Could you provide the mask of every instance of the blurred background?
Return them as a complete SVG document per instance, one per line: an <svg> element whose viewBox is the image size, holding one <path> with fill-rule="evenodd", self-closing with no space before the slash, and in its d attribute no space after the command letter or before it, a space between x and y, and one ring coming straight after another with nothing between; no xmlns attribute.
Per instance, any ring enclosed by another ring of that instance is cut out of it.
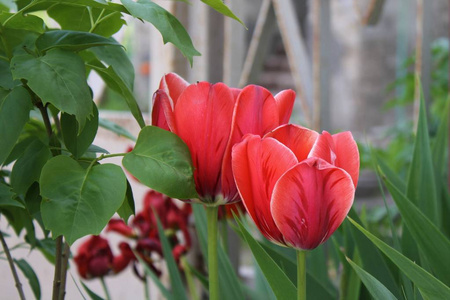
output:
<svg viewBox="0 0 450 300"><path fill-rule="evenodd" d="M157 30L139 20L127 19L128 25L115 36L124 45L133 62L136 74L135 93L144 114L149 118L153 93L158 87L160 78L167 72L176 72L190 82L202 81L223 82L232 87L242 87L248 84L259 84L271 90L274 94L284 89L294 89L297 94L295 109L291 121L318 130L337 131L350 130L360 144L362 171L357 193L356 206L368 206L373 222L378 222L384 215L379 189L368 158L369 146L388 160L391 167L405 177L412 150L412 141L418 95L415 89L415 74L420 76L428 109L431 134L448 98L449 8L449 1L399 0L392 1L374 0L227 0L226 3L244 23L246 27L231 19L224 17L199 1L193 1L189 4L176 1L154 1L173 13L183 24L188 31L196 48L203 56L194 57L193 68L172 44L163 45L161 36ZM91 77L90 82L100 110L100 117L125 127L134 137L140 130L120 96L106 87L99 78ZM106 279L114 299L143 299L143 285L130 274L131 270ZM21 250L19 245L14 257L25 257L33 267L41 281L43 299L49 299L51 294L50 281L53 276L53 268L38 251ZM126 151L134 142L100 128L95 144L113 153ZM1 299L17 299L17 293L6 262L0 265L3 278L0 282ZM67 290L67 299L81 299L75 283L80 280L72 264ZM142 206L141 200L147 188L134 182L133 188L137 212ZM235 261L241 258L237 238L230 235L230 250ZM90 288L101 293L100 282L88 282ZM23 239L16 239L12 233L8 240L11 248ZM250 271L244 266L239 272L247 277ZM76 252L82 240L76 242L72 249ZM25 287L26 294L32 299L30 288ZM120 165L120 159L110 160ZM153 300L157 289L152 288Z"/></svg>

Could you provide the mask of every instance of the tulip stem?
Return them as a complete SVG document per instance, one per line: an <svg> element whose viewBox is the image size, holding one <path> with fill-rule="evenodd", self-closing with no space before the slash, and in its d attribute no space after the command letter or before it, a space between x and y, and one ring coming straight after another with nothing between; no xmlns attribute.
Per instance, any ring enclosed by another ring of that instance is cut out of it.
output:
<svg viewBox="0 0 450 300"><path fill-rule="evenodd" d="M206 209L207 218L208 238L208 261L209 283L209 300L219 300L219 290L218 267L218 254L217 250L218 248L218 207L211 207L207 206Z"/></svg>
<svg viewBox="0 0 450 300"><path fill-rule="evenodd" d="M297 299L300 300L306 300L306 251L302 250L298 250L297 253Z"/></svg>
<svg viewBox="0 0 450 300"><path fill-rule="evenodd" d="M100 277L101 282L105 295L106 300L111 300L110 294L107 287L104 277L102 277L104 276Z"/></svg>
<svg viewBox="0 0 450 300"><path fill-rule="evenodd" d="M0 240L9 264L12 273L14 278L15 284L19 294L19 298L22 300L26 299L23 290L22 285L18 276L15 265L14 264L14 260L11 255L5 239L3 234L0 230Z"/></svg>

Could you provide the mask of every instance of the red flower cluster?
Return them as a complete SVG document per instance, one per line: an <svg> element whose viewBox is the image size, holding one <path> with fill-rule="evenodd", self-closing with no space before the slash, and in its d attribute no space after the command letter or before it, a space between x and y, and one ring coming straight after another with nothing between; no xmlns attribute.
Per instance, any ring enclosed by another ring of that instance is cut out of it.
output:
<svg viewBox="0 0 450 300"><path fill-rule="evenodd" d="M135 255L136 252L144 262L159 276L161 272L155 264L155 261L163 258L161 244L159 240L156 218L154 212L158 215L163 227L172 247L172 253L176 261L179 262L180 257L186 253L191 245L191 238L188 229L188 220L191 213L191 209L190 205L185 203L180 207L175 204L173 199L155 191L149 191L144 198L144 207L142 211L138 213L128 226L122 219L111 219L107 227L106 231L112 231L120 234L128 239L128 241L122 241L119 245L120 254L114 257L107 240L99 236L93 236L80 246L78 253L74 259L81 277L87 279L104 276L110 274L116 274L123 270L131 263L133 264L133 269L138 277L143 279L137 268L138 262ZM178 233L181 233L182 239L179 238Z"/></svg>

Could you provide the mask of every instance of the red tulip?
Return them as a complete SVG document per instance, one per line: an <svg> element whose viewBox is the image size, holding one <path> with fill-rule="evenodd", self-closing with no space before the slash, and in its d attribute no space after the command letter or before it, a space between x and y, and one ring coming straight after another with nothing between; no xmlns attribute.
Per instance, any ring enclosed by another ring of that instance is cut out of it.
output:
<svg viewBox="0 0 450 300"><path fill-rule="evenodd" d="M86 279L90 279L96 277L101 277L107 275L110 271L112 267L113 263L113 255L109 246L108 241L99 236L91 236L86 242L82 244L78 250L78 254L73 258L77 266L80 276Z"/></svg>
<svg viewBox="0 0 450 300"><path fill-rule="evenodd" d="M194 176L197 191L201 202L211 205L227 204L239 201L239 195L233 177L231 163L231 154L232 146L240 141L245 134L250 133L262 135L287 122L290 116L295 98L295 94L292 90L283 91L274 97L269 91L260 86L250 85L241 90L228 88L224 83L213 84L205 82L189 85L176 74L168 74L162 78L160 88L154 95L153 117L152 124L176 133L189 147L195 169Z"/></svg>
<svg viewBox="0 0 450 300"><path fill-rule="evenodd" d="M238 189L247 211L265 237L276 243L298 249L313 249L328 239L344 220L352 205L359 172L359 155L356 143L349 131L333 135L324 131L320 136L317 132L295 125L283 125L262 137L254 135L247 135L242 142L234 146L232 155L233 171Z"/></svg>
<svg viewBox="0 0 450 300"><path fill-rule="evenodd" d="M106 231L113 231L118 233L126 237L128 237L132 238L136 236L136 234L133 229L129 226L125 224L125 223L122 219L118 219L114 218L109 221L107 226Z"/></svg>

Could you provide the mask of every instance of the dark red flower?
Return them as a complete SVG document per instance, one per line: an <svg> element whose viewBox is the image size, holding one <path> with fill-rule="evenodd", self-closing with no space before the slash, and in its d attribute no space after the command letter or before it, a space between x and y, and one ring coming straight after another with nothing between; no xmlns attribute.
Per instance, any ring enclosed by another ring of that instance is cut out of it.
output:
<svg viewBox="0 0 450 300"><path fill-rule="evenodd" d="M77 266L80 276L85 279L89 279L97 277L103 277L109 273L112 267L113 263L113 255L107 240L99 236L91 236L87 241L82 244L78 250L78 254L73 258Z"/></svg>

